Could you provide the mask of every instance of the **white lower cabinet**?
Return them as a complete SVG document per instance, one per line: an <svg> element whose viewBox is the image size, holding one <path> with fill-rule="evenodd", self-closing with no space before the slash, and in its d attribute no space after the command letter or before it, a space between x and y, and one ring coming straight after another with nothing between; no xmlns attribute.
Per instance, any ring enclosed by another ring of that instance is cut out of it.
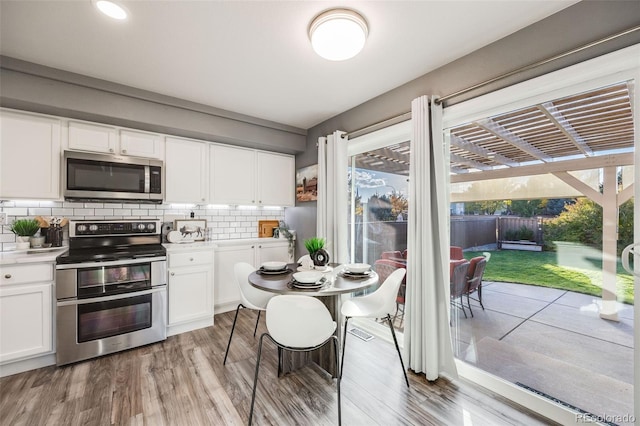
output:
<svg viewBox="0 0 640 426"><path fill-rule="evenodd" d="M246 262L258 268L263 262L270 261L282 261L291 262L288 253L288 242L285 240L281 241L256 242L252 243L220 243L216 250L215 261L215 314L235 310L241 299L240 291L236 283L234 275L234 264L241 262Z"/></svg>
<svg viewBox="0 0 640 426"><path fill-rule="evenodd" d="M168 336L208 326L213 325L214 301L214 254L213 249L209 248L204 250L192 251L169 252L168 257Z"/></svg>
<svg viewBox="0 0 640 426"><path fill-rule="evenodd" d="M53 301L52 297L54 264L50 263L41 263L25 265L0 267L0 364L1 376L15 373L51 364L54 359L52 355L54 350L53 339ZM49 355L48 360L36 360L42 355Z"/></svg>

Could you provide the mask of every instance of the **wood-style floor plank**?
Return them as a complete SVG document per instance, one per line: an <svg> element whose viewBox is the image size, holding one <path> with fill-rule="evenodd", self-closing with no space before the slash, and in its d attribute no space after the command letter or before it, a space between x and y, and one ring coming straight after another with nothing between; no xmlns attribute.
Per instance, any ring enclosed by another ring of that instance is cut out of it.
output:
<svg viewBox="0 0 640 426"><path fill-rule="evenodd" d="M216 315L215 326L171 337L163 342L60 368L48 367L0 379L0 425L245 425L248 419L259 336L266 331L263 318L254 339L255 312L241 310L227 363L222 364L234 312ZM452 382L442 379L432 382L426 381L423 375L409 373L411 388L407 389L394 346L379 339L366 342L348 334L342 385L342 415L344 425L462 425L470 422L475 425L531 425L552 423L481 388L460 381ZM269 341L264 341L254 416L255 425L333 425L337 423L337 404L336 381L314 363L277 378L277 348Z"/></svg>

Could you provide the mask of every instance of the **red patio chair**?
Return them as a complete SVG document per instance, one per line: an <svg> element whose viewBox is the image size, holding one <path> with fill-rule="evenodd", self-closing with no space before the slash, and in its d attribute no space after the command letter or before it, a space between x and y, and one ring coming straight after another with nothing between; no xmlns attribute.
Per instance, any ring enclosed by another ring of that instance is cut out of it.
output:
<svg viewBox="0 0 640 426"><path fill-rule="evenodd" d="M487 261L484 256L479 256L471 259L467 278L468 283L467 298L467 304L473 318L473 312L472 312L469 299L471 294L477 291L478 299L472 298L474 300L478 301L483 310L485 309L482 303L482 279L485 269Z"/></svg>
<svg viewBox="0 0 640 426"><path fill-rule="evenodd" d="M462 247L454 246L450 246L450 260L460 260L464 259Z"/></svg>
<svg viewBox="0 0 640 426"><path fill-rule="evenodd" d="M470 263L469 261L463 259L461 260L456 260L450 261L450 301L451 305L461 308L466 319L467 315L464 306L462 297L468 293L468 284L467 275ZM459 302L456 300L459 299Z"/></svg>
<svg viewBox="0 0 640 426"><path fill-rule="evenodd" d="M374 264L373 268L379 276L379 282L383 283L391 273L400 268L406 268L406 263L401 261L389 259L379 259ZM396 298L396 311L394 317L394 322L398 315L398 312L402 312L400 325L402 324L404 317L404 311L406 288L406 274L402 280ZM400 306L402 306L403 310L400 310Z"/></svg>

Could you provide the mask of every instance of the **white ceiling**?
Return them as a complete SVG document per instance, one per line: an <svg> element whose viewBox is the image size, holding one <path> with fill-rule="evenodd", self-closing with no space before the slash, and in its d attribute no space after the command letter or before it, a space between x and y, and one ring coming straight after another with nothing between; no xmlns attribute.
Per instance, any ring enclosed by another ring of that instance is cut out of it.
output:
<svg viewBox="0 0 640 426"><path fill-rule="evenodd" d="M127 21L120 22L104 17L94 9L90 0L56 1L0 1L0 53L4 55L293 126L306 129L569 6L577 0L489 1L211 1L122 1L131 14ZM312 19L321 11L338 6L347 6L360 12L369 23L369 38L363 51L350 61L330 62L315 55L308 40L307 29Z"/></svg>

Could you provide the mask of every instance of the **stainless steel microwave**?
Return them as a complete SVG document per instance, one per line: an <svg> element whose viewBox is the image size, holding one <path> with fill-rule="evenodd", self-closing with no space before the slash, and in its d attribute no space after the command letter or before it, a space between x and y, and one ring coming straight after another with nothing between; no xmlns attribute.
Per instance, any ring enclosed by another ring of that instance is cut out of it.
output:
<svg viewBox="0 0 640 426"><path fill-rule="evenodd" d="M65 200L78 201L123 201L147 203L159 203L163 202L164 174L163 161L114 155L65 151L63 169L63 195Z"/></svg>

